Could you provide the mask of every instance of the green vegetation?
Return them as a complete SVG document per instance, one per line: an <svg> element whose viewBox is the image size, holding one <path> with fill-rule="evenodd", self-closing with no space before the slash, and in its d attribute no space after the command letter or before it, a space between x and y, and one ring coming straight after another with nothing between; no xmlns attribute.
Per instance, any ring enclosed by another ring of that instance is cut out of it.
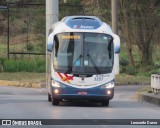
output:
<svg viewBox="0 0 160 128"><path fill-rule="evenodd" d="M120 73L125 73L129 75L138 76L147 76L147 77L151 75L153 73L159 73L160 71L160 50L155 50L155 52L153 52L153 58L154 60L152 64L150 65L145 65L147 66L141 65L140 60L141 62L139 54L137 51L138 51L138 47L135 45L132 46L133 56L133 57L135 61L135 66L132 66L129 61L128 51L127 49L127 45L122 42L121 45L120 62Z"/></svg>
<svg viewBox="0 0 160 128"><path fill-rule="evenodd" d="M4 67L3 68L4 72L38 72L40 73L45 72L45 61L43 60L5 60L3 63Z"/></svg>
<svg viewBox="0 0 160 128"><path fill-rule="evenodd" d="M7 48L5 44L1 44L0 42L0 58L6 58L7 56Z"/></svg>
<svg viewBox="0 0 160 128"><path fill-rule="evenodd" d="M8 73L4 72L6 73L0 73L0 80L6 80L13 81L28 82L44 82L46 78L45 73L32 73L22 72Z"/></svg>
<svg viewBox="0 0 160 128"><path fill-rule="evenodd" d="M120 75L116 77L117 83L128 84L150 84L150 76L152 73L156 73L160 72L160 46L159 42L160 34L159 28L160 28L159 22L160 16L160 2L157 0L119 0L119 35L121 39L120 67ZM45 4L45 0L2 0L0 3L2 5L6 2L18 2L10 8L10 19L9 17L10 25L10 52L16 52L45 53L45 6L25 6L22 4L36 3L41 4ZM0 13L0 19L2 19L0 23L0 73L0 79L4 79L2 75L6 76L13 73L10 72L20 72L21 76L25 72L29 72L35 74L32 72L45 72L45 57L37 57L34 55L11 55L9 60L7 60L7 11L1 10ZM65 16L72 15L95 15L101 18L105 22L111 25L111 0L67 0L67 3L64 3L64 0L59 0L60 7L59 8L59 19L61 19ZM65 6L67 5L73 5L71 6ZM19 79L17 76L15 79Z"/></svg>
<svg viewBox="0 0 160 128"><path fill-rule="evenodd" d="M2 72L4 73L0 73L0 80L7 80L14 81L29 82L41 82L45 81L46 78L45 73L37 73L29 72L31 73L23 72L18 72L12 73ZM142 76L133 76L125 74L121 74L117 76L116 75L115 82L116 80L116 85L149 85L150 83L150 77Z"/></svg>
<svg viewBox="0 0 160 128"><path fill-rule="evenodd" d="M151 86L146 86L144 87L143 87L137 90L139 91L136 92L150 92L151 94L152 90Z"/></svg>
<svg viewBox="0 0 160 128"><path fill-rule="evenodd" d="M141 76L139 75L135 76L126 74L122 73L124 74L117 75L115 79L116 83L116 85L149 85L150 83L150 76Z"/></svg>

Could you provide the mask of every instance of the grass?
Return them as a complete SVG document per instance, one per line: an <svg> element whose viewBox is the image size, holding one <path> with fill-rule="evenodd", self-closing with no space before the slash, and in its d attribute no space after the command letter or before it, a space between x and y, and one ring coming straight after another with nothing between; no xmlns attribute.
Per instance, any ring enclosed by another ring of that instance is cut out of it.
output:
<svg viewBox="0 0 160 128"><path fill-rule="evenodd" d="M41 73L45 72L45 60L38 59L34 60L33 59L27 60L28 59L24 60L25 59L17 60L13 60L9 59L11 60L6 60L4 61L4 65L3 69L4 67L4 72L37 72Z"/></svg>
<svg viewBox="0 0 160 128"><path fill-rule="evenodd" d="M149 85L150 83L150 76L134 76L126 74L119 74L121 75L117 75L115 78L116 84L119 85Z"/></svg>
<svg viewBox="0 0 160 128"><path fill-rule="evenodd" d="M0 59L2 57L6 58L7 56L7 45L5 44L1 44L0 42Z"/></svg>
<svg viewBox="0 0 160 128"><path fill-rule="evenodd" d="M0 80L6 80L13 81L28 82L44 82L46 78L45 73L33 73L21 72L17 72L15 73L0 73Z"/></svg>
<svg viewBox="0 0 160 128"><path fill-rule="evenodd" d="M0 73L0 80L8 80L13 81L28 82L41 82L46 80L46 78L45 73L34 73L20 72L16 73L18 72L14 73ZM116 80L116 85L135 85L140 84L140 85L144 84L148 84L149 86L150 82L150 77L142 76L133 76L125 74L121 74L117 76L116 75L115 82Z"/></svg>
<svg viewBox="0 0 160 128"><path fill-rule="evenodd" d="M152 92L152 90L151 86L144 86L146 87L141 87L141 88L136 91L138 92Z"/></svg>

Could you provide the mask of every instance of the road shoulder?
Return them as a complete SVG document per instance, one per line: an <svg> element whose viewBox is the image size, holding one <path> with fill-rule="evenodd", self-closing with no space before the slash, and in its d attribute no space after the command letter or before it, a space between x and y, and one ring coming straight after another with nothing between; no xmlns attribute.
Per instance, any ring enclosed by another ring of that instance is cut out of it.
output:
<svg viewBox="0 0 160 128"><path fill-rule="evenodd" d="M160 94L157 94L145 92L138 92L136 93L138 100L139 101L143 102L143 101L147 102L160 106Z"/></svg>

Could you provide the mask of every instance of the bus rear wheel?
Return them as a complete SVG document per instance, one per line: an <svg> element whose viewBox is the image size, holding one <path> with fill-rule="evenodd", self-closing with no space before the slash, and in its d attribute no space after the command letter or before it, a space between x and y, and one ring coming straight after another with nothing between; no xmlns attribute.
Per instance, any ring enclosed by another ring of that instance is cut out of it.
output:
<svg viewBox="0 0 160 128"><path fill-rule="evenodd" d="M109 100L105 101L101 101L101 104L104 106L108 106L109 104Z"/></svg>
<svg viewBox="0 0 160 128"><path fill-rule="evenodd" d="M52 105L59 105L60 101L60 100L53 98L52 99Z"/></svg>

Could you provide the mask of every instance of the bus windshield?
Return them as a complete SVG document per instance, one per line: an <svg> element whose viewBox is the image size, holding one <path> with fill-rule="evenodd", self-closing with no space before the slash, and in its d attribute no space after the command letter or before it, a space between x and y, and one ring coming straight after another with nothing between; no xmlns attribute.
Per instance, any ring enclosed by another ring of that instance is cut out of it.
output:
<svg viewBox="0 0 160 128"><path fill-rule="evenodd" d="M68 32L66 33L61 33L54 36L54 43L55 41L53 56L54 56L53 63L53 64L55 71L70 74L81 74L85 75L102 74L110 73L112 71L113 67L114 54L113 45L113 37L107 34L97 33Z"/></svg>

